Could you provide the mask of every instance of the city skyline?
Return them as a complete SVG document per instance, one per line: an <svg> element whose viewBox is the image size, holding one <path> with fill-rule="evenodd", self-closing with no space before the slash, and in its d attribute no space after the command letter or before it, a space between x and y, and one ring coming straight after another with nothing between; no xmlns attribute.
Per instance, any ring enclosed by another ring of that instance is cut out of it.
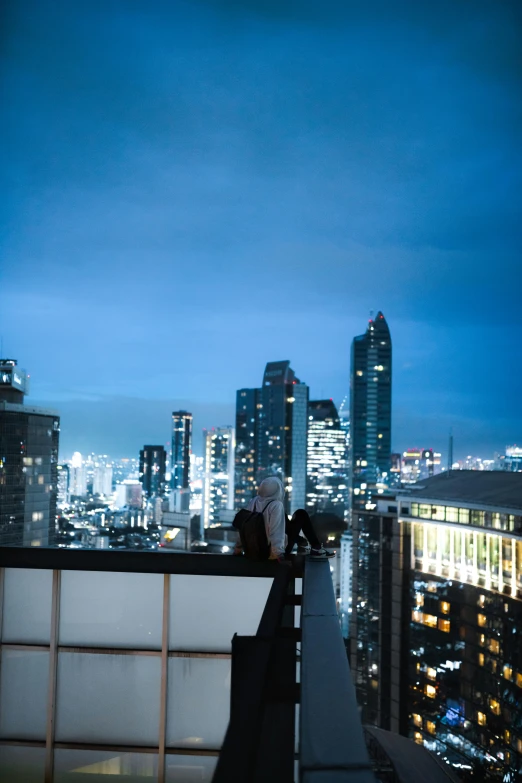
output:
<svg viewBox="0 0 522 783"><path fill-rule="evenodd" d="M15 357L33 375L32 401L61 410L64 448L132 453L145 442L163 442L163 408L194 410L196 430L233 421L234 390L257 384L258 367L278 354L300 368L314 398L333 397L338 403L348 392L349 343L371 311L383 310L394 334L394 449L399 451L417 441L441 451L453 426L456 454L492 452L521 439L520 366L516 358L522 335L518 293L521 282L520 249L519 40L520 4L475 4L473 14L453 3L348 6L343 4L220 2L136 5L55 2L52 14L40 2L3 3L3 71L6 118L0 151L5 179L0 303L3 355ZM262 302L262 332L237 327L252 321L252 301ZM130 438L128 419L146 418L149 429ZM97 443L72 443L86 423Z"/></svg>

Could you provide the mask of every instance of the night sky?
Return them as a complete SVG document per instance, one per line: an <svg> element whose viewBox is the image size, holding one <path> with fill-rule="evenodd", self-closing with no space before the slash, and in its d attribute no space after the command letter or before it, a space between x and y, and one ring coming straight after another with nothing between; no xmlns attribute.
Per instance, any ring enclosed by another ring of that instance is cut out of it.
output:
<svg viewBox="0 0 522 783"><path fill-rule="evenodd" d="M453 427L456 458L475 453L487 457L522 438L522 281L521 260L522 2L381 2L254 0L221 1L2 0L0 170L2 171L0 332L5 356L17 358L32 376L30 402L56 408L62 415L61 451L64 458L74 450L135 456L144 443L168 442L171 410L184 407L195 412L195 430L234 422L235 389L260 385L265 362L289 358L298 376L311 386L311 398L332 397L339 403L348 391L351 338L364 331L371 311L383 310L390 327L394 347L393 447L446 447L449 428Z"/></svg>

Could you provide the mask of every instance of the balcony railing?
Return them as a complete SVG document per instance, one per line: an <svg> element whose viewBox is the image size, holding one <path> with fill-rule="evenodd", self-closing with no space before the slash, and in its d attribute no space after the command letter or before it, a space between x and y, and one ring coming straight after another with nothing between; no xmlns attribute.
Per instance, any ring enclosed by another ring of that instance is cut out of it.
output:
<svg viewBox="0 0 522 783"><path fill-rule="evenodd" d="M302 781L306 783L373 782L340 631L328 563L294 559L293 564L255 563L229 556L105 551L0 548L1 636L0 685L0 781L47 782L104 781L120 775L131 781L187 782L194 781Z"/></svg>

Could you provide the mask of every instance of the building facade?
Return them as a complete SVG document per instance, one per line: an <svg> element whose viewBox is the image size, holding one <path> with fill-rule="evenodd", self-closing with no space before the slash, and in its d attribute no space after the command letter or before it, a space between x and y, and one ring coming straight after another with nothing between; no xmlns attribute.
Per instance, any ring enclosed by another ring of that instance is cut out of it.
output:
<svg viewBox="0 0 522 783"><path fill-rule="evenodd" d="M167 453L163 446L159 445L146 445L140 450L139 469L139 478L145 494L147 498L158 497L162 496L166 490L166 471Z"/></svg>
<svg viewBox="0 0 522 783"><path fill-rule="evenodd" d="M222 521L223 511L234 509L234 478L235 456L235 430L230 425L209 430L204 430L204 470L202 508L202 518L203 528L207 528Z"/></svg>
<svg viewBox="0 0 522 783"><path fill-rule="evenodd" d="M306 478L308 403L309 388L298 380L288 361L267 363L261 389L242 389L237 392L236 423L237 440L236 457L236 508L244 506L255 493L256 487L266 476L278 476L285 486L285 505L291 514L298 508L304 508L306 501Z"/></svg>
<svg viewBox="0 0 522 783"><path fill-rule="evenodd" d="M56 412L49 410L24 405L24 397L28 390L28 381L25 372L19 368L15 360L0 360L0 545L47 546L54 544L57 497L58 473L58 455L60 420Z"/></svg>
<svg viewBox="0 0 522 783"><path fill-rule="evenodd" d="M353 574L353 608L351 628L351 662L364 720L406 734L447 760L464 780L515 780L522 768L522 476L516 473L453 471L431 478L378 501L377 508L359 515L354 537Z"/></svg>
<svg viewBox="0 0 522 783"><path fill-rule="evenodd" d="M100 495L108 497L112 494L113 472L113 466L103 461L101 462L96 462L93 469L93 495Z"/></svg>
<svg viewBox="0 0 522 783"><path fill-rule="evenodd" d="M190 455L192 447L192 414L186 411L178 411L172 413L172 435L171 458L171 486L173 490L181 490L189 488L190 475Z"/></svg>
<svg viewBox="0 0 522 783"><path fill-rule="evenodd" d="M391 404L392 382L392 344L389 328L382 313L378 312L376 318L370 320L365 334L354 338L351 351L350 404L351 437L350 446L350 496L352 511L370 509L377 495L382 493L390 482L391 454Z"/></svg>
<svg viewBox="0 0 522 783"><path fill-rule="evenodd" d="M349 497L348 492L348 482L346 430L342 428L336 406L331 399L308 402L307 468L307 488L306 509L311 515L317 513L333 513L344 519Z"/></svg>

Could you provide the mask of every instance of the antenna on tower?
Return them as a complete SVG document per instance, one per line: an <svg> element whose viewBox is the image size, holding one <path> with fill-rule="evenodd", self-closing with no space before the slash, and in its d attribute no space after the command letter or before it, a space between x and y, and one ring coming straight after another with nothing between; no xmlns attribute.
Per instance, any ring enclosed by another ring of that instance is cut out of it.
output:
<svg viewBox="0 0 522 783"><path fill-rule="evenodd" d="M453 439L452 428L450 428L449 437L449 444L448 465L448 471L452 471L453 461Z"/></svg>

